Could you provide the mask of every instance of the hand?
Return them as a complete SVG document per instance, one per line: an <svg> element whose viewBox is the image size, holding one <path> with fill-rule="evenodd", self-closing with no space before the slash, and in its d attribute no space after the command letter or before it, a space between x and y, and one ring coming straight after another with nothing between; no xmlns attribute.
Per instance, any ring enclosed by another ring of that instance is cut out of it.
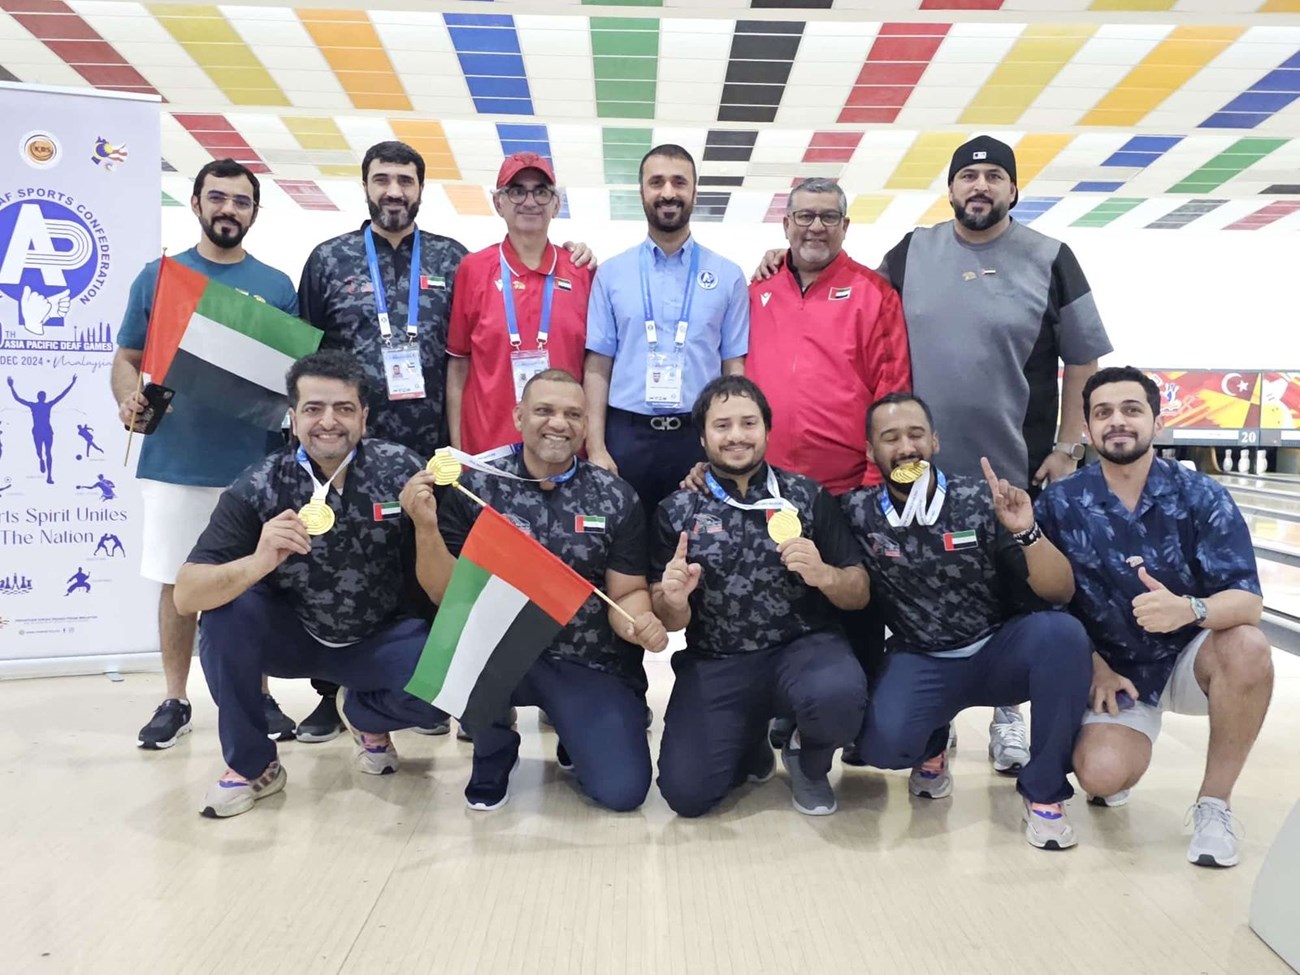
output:
<svg viewBox="0 0 1300 975"><path fill-rule="evenodd" d="M8 386L12 389L14 386L14 380L10 375L7 379Z"/></svg>
<svg viewBox="0 0 1300 975"><path fill-rule="evenodd" d="M662 651L668 646L668 634L662 622L650 611L638 615L632 623L625 623L624 635L626 639L641 646L646 650L656 654Z"/></svg>
<svg viewBox="0 0 1300 975"><path fill-rule="evenodd" d="M703 494L707 486L705 476L708 466L706 462L697 462L679 484L679 489L691 491L698 494Z"/></svg>
<svg viewBox="0 0 1300 975"><path fill-rule="evenodd" d="M787 540L778 547L782 562L788 570L798 575L809 586L820 589L830 584L833 576L833 569L824 562L815 544L811 539L800 537Z"/></svg>
<svg viewBox="0 0 1300 975"><path fill-rule="evenodd" d="M20 309L24 326L28 331L38 335L44 334L44 324L50 317L53 310L50 300L39 293L34 291L28 286L24 286L20 297Z"/></svg>
<svg viewBox="0 0 1300 975"><path fill-rule="evenodd" d="M784 262L786 251L785 247L766 251L752 277L750 282L769 279L779 272Z"/></svg>
<svg viewBox="0 0 1300 975"><path fill-rule="evenodd" d="M437 503L434 495L435 477L432 471L422 470L411 477L401 491L399 497L399 504L418 529L431 529L436 531L438 527L437 516Z"/></svg>
<svg viewBox="0 0 1300 975"><path fill-rule="evenodd" d="M681 611L687 607L690 596L698 586L702 572L702 566L697 563L687 563L686 558L689 535L683 531L680 535L678 545L672 560L666 565L661 582L661 595L671 608Z"/></svg>
<svg viewBox="0 0 1300 975"><path fill-rule="evenodd" d="M598 261L594 253L585 242L566 242L562 245L565 250L570 252L574 266L580 268L587 266L594 272L598 265Z"/></svg>
<svg viewBox="0 0 1300 975"><path fill-rule="evenodd" d="M137 390L129 394L119 405L119 418L128 429L139 429L136 425L137 416L144 411L148 404L142 392Z"/></svg>
<svg viewBox="0 0 1300 975"><path fill-rule="evenodd" d="M981 465L984 475L989 486L996 517L1006 530L1013 533L1025 531L1033 527L1035 521L1033 504L1027 492L1011 484L1005 479L998 479L986 457L981 457Z"/></svg>
<svg viewBox="0 0 1300 975"><path fill-rule="evenodd" d="M308 555L311 551L311 537L294 510L285 510L264 524L258 544L253 557L264 575L274 570L292 554Z"/></svg>
<svg viewBox="0 0 1300 975"><path fill-rule="evenodd" d="M1035 473L1033 479L1035 485L1060 481L1077 471L1078 462L1071 457L1061 451L1053 450L1047 457Z"/></svg>
<svg viewBox="0 0 1300 975"><path fill-rule="evenodd" d="M1195 614L1188 599L1172 592L1146 572L1145 567L1139 567L1138 576L1149 591L1134 598L1132 605L1136 621L1147 632L1166 633L1181 629L1195 621Z"/></svg>
<svg viewBox="0 0 1300 975"><path fill-rule="evenodd" d="M1137 690L1131 681L1113 671L1099 656L1094 654L1093 661L1093 675L1090 693L1090 704L1095 713L1105 712L1113 716L1117 715L1122 711L1116 696L1122 691L1135 703L1139 698Z"/></svg>
<svg viewBox="0 0 1300 975"><path fill-rule="evenodd" d="M607 450L602 447L598 448L592 448L589 444L588 451L588 461L596 466L600 467L617 476L619 472L617 465Z"/></svg>

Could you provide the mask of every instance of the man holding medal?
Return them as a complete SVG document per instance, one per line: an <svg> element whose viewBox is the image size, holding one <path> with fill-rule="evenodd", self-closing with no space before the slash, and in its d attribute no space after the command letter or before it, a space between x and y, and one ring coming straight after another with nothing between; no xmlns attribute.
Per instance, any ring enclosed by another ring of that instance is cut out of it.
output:
<svg viewBox="0 0 1300 975"><path fill-rule="evenodd" d="M771 467L765 459L772 412L760 388L744 376L723 376L704 386L691 414L709 462L704 493L682 489L663 501L656 512L651 541L652 590L655 612L670 630L686 628L686 649L671 658L676 678L666 715L659 759L659 787L670 807L681 816L702 816L742 781L766 781L775 766L766 728L773 713L794 718L799 729L781 750L797 810L808 815L829 815L838 808L828 774L835 749L851 740L860 729L867 693L866 678L838 624L835 609L859 609L868 602L868 582L860 551L835 500L812 479Z"/></svg>
<svg viewBox="0 0 1300 975"><path fill-rule="evenodd" d="M563 769L572 770L583 793L605 808L624 812L641 806L651 782L651 762L644 721L646 684L641 651L661 652L667 645L667 632L652 611L646 580L646 537L643 513L631 487L616 476L577 457L586 433L584 392L574 375L550 368L529 379L513 417L522 448L490 464L471 457L460 482L593 585L604 590L633 620L591 597L533 665L513 693L512 707L537 705L550 716L560 740L556 758ZM435 474L431 471L419 474L402 494L401 503L415 524L420 583L435 601L441 601L462 548L481 509L458 490L448 491L439 505L434 496ZM510 774L517 765L520 739L507 713L488 727L469 727L474 746L473 771L464 795L471 810L493 810L508 802Z"/></svg>
<svg viewBox="0 0 1300 975"><path fill-rule="evenodd" d="M399 762L388 732L434 721L434 707L403 691L427 639L431 609L416 576L414 528L396 504L400 491L425 462L406 447L366 438L366 373L352 355L334 350L309 355L292 366L287 378L292 429L301 446L287 446L246 470L223 495L176 582L176 604L181 613L202 612L199 656L218 711L218 729L228 770L206 793L200 812L209 818L225 818L248 811L255 801L282 790L286 778L268 734L260 696L261 676L322 677L349 686L339 693L343 718L352 727L358 769L375 775L396 772Z"/></svg>
<svg viewBox="0 0 1300 975"><path fill-rule="evenodd" d="M1017 787L1025 802L1025 837L1038 849L1066 849L1077 842L1062 803L1074 793L1066 777L1091 678L1091 642L1079 621L1046 606L1067 604L1075 593L1070 563L1035 524L1033 504L1025 490L997 477L986 458L982 463L984 480L945 473L932 465L940 444L927 404L911 394L895 393L876 401L866 416L871 457L888 479L882 487L857 489L840 499L862 549L871 579L871 601L879 605L891 633L882 673L873 688L853 763L888 769L912 768L908 789L913 796L937 800L951 795L952 779L947 760L948 724L959 711L972 706L1031 701L1034 726L1030 759L1020 771Z"/></svg>

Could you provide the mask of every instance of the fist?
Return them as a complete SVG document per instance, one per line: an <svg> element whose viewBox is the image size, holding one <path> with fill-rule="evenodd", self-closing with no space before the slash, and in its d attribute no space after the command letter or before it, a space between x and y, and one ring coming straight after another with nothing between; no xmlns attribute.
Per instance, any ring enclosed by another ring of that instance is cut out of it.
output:
<svg viewBox="0 0 1300 975"><path fill-rule="evenodd" d="M630 641L638 644L650 652L659 653L667 647L668 643L667 631L661 621L650 611L638 615L632 623L627 623L624 635Z"/></svg>
<svg viewBox="0 0 1300 975"><path fill-rule="evenodd" d="M811 539L800 537L783 542L777 549L783 564L790 571L796 574L809 586L820 589L829 584L831 580L831 568L824 563L815 544Z"/></svg>

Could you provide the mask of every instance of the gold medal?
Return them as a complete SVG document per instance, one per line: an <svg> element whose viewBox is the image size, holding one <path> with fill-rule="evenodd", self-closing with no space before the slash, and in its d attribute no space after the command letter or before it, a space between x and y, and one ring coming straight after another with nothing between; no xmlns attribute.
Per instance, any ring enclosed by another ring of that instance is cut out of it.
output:
<svg viewBox="0 0 1300 975"><path fill-rule="evenodd" d="M433 472L435 476L435 484L442 486L453 484L458 480L462 469L461 463L451 454L439 452L426 464L426 469Z"/></svg>
<svg viewBox="0 0 1300 975"><path fill-rule="evenodd" d="M890 480L898 484L910 484L919 479L929 468L928 461L918 460L897 467L890 473Z"/></svg>
<svg viewBox="0 0 1300 975"><path fill-rule="evenodd" d="M769 536L779 545L789 540L800 537L802 533L802 525L797 512L789 508L785 508L773 514L769 520L767 526Z"/></svg>
<svg viewBox="0 0 1300 975"><path fill-rule="evenodd" d="M299 510L298 515L309 535L314 536L322 535L330 531L335 523L335 514L325 501L314 498Z"/></svg>

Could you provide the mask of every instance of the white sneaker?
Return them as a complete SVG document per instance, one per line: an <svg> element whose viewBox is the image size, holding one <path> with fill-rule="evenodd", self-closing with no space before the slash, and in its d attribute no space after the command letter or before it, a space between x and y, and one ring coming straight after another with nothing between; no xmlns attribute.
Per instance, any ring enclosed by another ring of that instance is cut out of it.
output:
<svg viewBox="0 0 1300 975"><path fill-rule="evenodd" d="M1090 805L1102 807L1117 808L1125 805L1129 802L1131 795L1131 789L1124 789L1109 796L1093 795L1088 795L1087 803Z"/></svg>
<svg viewBox="0 0 1300 975"><path fill-rule="evenodd" d="M1005 708L994 708L994 721L990 725L990 738L988 754L995 771L1002 773L1018 773L1030 760L1028 737L1028 729L1023 717L1018 711Z"/></svg>
<svg viewBox="0 0 1300 975"><path fill-rule="evenodd" d="M1239 827L1231 811L1225 802L1217 798L1201 797L1188 811L1187 822L1194 822L1194 833L1188 849L1188 861L1196 865L1214 867L1231 867L1239 863Z"/></svg>
<svg viewBox="0 0 1300 975"><path fill-rule="evenodd" d="M1077 838L1071 825L1063 803L1043 804L1031 802L1025 798L1024 807L1025 834L1029 843L1039 849L1052 850L1066 850L1076 845Z"/></svg>

